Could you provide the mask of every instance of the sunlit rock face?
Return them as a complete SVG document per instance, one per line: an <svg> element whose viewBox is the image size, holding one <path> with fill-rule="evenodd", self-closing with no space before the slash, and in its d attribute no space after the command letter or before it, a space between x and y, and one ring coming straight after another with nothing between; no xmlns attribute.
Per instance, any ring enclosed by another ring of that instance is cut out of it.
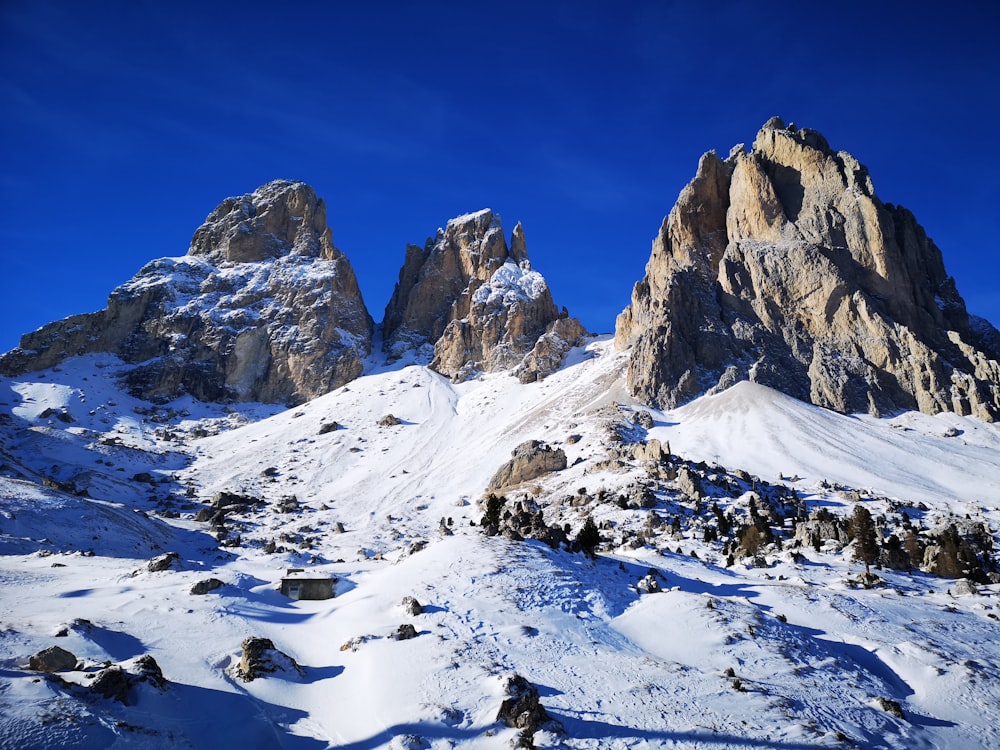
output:
<svg viewBox="0 0 1000 750"><path fill-rule="evenodd" d="M9 375L47 368L71 356L95 352L113 353L132 365L125 377L130 390L139 397L166 400L186 392L202 400L297 402L329 391L361 375L363 358L370 353L373 326L348 259L333 244L324 203L306 183L275 180L247 195L225 199L196 231L186 256L154 260L141 269L136 276L110 293L107 309L57 321L23 337L19 347L0 358L0 370Z"/></svg>
<svg viewBox="0 0 1000 750"><path fill-rule="evenodd" d="M587 333L580 324L557 309L545 279L530 267L522 225L516 225L508 247L498 215L488 209L453 219L421 248L411 244L382 324L385 352L393 359L414 351L440 373L459 381L478 373L513 369L523 382L540 379L560 366L567 351Z"/></svg>
<svg viewBox="0 0 1000 750"><path fill-rule="evenodd" d="M952 279L946 273L940 252L908 210L880 201L865 167L847 152L834 152L819 133L771 118L748 151L740 144L723 160L711 151L701 158L695 178L684 188L654 242L644 278L634 286L631 303L617 319L616 345L631 350L628 385L637 397L667 408L746 379L768 385L804 400L843 412L887 413L908 408L933 413L948 411L994 420L1000 417L1000 370L997 332L988 322L970 317Z"/></svg>

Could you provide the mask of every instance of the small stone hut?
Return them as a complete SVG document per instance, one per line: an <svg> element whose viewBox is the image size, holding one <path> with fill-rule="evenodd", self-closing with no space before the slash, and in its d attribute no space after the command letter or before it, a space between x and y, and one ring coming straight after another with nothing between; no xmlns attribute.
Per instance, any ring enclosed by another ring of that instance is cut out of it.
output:
<svg viewBox="0 0 1000 750"><path fill-rule="evenodd" d="M281 580L280 593L294 600L322 600L334 597L334 584L337 579L331 576L312 573L306 573L302 568L289 568Z"/></svg>

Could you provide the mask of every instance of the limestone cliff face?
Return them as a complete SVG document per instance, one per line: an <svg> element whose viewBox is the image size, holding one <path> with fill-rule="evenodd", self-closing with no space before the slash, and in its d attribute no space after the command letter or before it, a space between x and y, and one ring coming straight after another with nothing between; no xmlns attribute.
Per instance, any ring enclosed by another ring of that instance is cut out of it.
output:
<svg viewBox="0 0 1000 750"><path fill-rule="evenodd" d="M417 351L436 371L460 381L479 371L514 370L523 382L534 381L559 368L566 353L586 332L578 322L557 311L544 278L530 268L522 226L515 227L509 249L498 216L488 209L452 220L421 248L410 245L393 295L386 309L383 323L384 351L395 359L410 351Z"/></svg>
<svg viewBox="0 0 1000 750"><path fill-rule="evenodd" d="M126 377L131 391L142 398L167 399L186 392L204 400L295 402L325 393L361 375L363 358L370 353L373 327L348 260L333 244L323 202L302 182L274 181L245 196L224 200L195 233L187 256L154 260L110 295L107 309L55 322L23 337L20 347L0 358L0 372L15 374L49 367L71 356L95 352L110 352L135 365Z"/></svg>
<svg viewBox="0 0 1000 750"><path fill-rule="evenodd" d="M774 117L759 133L750 151L738 145L724 161L713 152L703 155L694 180L684 188L654 242L645 277L634 287L631 304L617 319L616 344L631 348L629 384L635 396L667 408L745 379L769 385L804 400L840 411L881 413L904 409L971 414L990 420L1000 419L1000 370L997 332L987 322L970 318L937 249L908 210L879 201L866 168L846 152L834 152L819 133L786 125Z"/></svg>

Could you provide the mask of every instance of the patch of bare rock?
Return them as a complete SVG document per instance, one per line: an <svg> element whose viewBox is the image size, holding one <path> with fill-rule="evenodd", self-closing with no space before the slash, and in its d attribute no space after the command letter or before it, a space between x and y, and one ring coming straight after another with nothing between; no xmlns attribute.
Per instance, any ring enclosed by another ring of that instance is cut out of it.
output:
<svg viewBox="0 0 1000 750"><path fill-rule="evenodd" d="M543 441L531 440L518 445L512 452L512 458L498 469L488 486L488 490L496 490L518 485L556 471L561 471L567 467L567 458L562 448L554 448Z"/></svg>

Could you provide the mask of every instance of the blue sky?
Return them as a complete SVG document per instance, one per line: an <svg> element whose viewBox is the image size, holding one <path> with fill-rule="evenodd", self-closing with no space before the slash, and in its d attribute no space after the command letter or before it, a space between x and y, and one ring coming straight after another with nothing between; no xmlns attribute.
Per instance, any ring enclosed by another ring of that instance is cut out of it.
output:
<svg viewBox="0 0 1000 750"><path fill-rule="evenodd" d="M108 293L152 258L185 254L194 230L224 197L243 194L274 178L305 179L326 199L335 242L351 259L373 318L380 320L409 242L421 244L452 216L490 206L502 215L507 233L522 220L533 266L548 279L555 299L593 331L609 331L644 269L653 236L704 152L750 141L771 114L822 132L836 149L847 150L868 166L881 199L909 207L938 245L971 311L1000 324L997 206L1000 199L1000 59L994 39L1000 16L997 3L845 2L585 2L430 3L80 2L0 0L0 138L0 245L5 263L0 285L0 351L15 347L21 334L59 317L103 308Z"/></svg>

